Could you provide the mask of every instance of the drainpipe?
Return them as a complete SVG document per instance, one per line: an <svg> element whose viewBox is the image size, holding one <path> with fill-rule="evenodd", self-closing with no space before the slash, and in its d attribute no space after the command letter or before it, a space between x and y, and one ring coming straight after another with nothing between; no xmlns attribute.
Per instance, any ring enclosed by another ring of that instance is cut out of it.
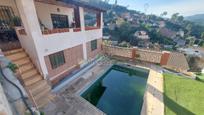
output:
<svg viewBox="0 0 204 115"><path fill-rule="evenodd" d="M30 107L29 106L27 102L26 103L26 99L23 94L23 93L19 87L14 83L7 78L4 74L1 67L0 68L0 72L5 80L9 83L13 85L19 92L23 101L23 103L24 103L26 107L29 111L31 114L32 115L34 115L34 113Z"/></svg>

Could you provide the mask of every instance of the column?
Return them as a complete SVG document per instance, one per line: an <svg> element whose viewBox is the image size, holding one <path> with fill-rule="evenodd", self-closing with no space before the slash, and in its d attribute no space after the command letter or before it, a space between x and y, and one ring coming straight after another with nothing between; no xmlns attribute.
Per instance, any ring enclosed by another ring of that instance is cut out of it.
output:
<svg viewBox="0 0 204 115"><path fill-rule="evenodd" d="M29 45L25 45L21 43L23 47L30 57L38 69L41 73L42 75L46 76L48 73L45 63L44 57L43 55L43 51L41 47L41 41L39 40L43 39L42 33L40 27L37 15L35 7L34 0L18 0L16 1L17 5L20 15L23 25L27 34L27 40L29 41Z"/></svg>
<svg viewBox="0 0 204 115"><path fill-rule="evenodd" d="M85 31L85 26L84 13L84 9L81 7L79 7L80 21L82 31Z"/></svg>

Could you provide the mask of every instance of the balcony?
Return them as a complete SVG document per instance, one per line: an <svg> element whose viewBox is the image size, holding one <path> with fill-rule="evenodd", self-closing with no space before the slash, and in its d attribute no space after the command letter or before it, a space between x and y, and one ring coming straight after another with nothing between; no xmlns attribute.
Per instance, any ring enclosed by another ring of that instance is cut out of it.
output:
<svg viewBox="0 0 204 115"><path fill-rule="evenodd" d="M43 35L57 34L72 32L77 32L94 30L101 29L101 13L100 11L96 11L92 9L83 8L75 5L71 5L63 2L57 1L54 2L54 1L48 3L48 1L44 0L35 0L35 5L38 18L40 27ZM89 19L92 19L90 20L86 21L87 14L89 14ZM89 22L88 24L85 22ZM91 21L91 25L90 23Z"/></svg>

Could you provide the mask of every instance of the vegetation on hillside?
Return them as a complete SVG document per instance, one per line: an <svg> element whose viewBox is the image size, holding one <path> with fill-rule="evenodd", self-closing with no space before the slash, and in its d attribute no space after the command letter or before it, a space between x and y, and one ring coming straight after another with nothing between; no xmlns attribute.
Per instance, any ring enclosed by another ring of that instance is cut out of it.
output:
<svg viewBox="0 0 204 115"><path fill-rule="evenodd" d="M173 14L171 18L168 19L163 17L168 14L168 11L164 11L160 16L152 15L146 15L137 11L133 10L130 10L123 6L121 6L114 4L110 4L101 0L81 0L83 1L90 2L88 3L107 10L104 14L104 35L110 35L112 40L118 41L120 42L124 41L129 42L129 43L134 45L137 41L133 40L133 36L136 31L141 31L141 30L145 31L149 34L151 42L166 45L175 45L174 41L172 39L165 36L162 36L158 30L160 28L152 26L152 24L157 24L157 26L160 21L164 21L166 26L165 27L173 31L178 32L179 30L183 30L185 34L184 38L182 38L186 40L186 43L188 43L191 45L193 45L195 41L196 40L192 39L189 40L189 36L191 38L193 37L197 39L196 44L201 45L199 46L204 46L204 26L198 25L192 22L185 20L183 16L182 16L178 13ZM117 24L115 29L111 30L107 27L111 24L115 24L117 21L124 13L129 13L132 18L133 16L133 23L135 19L136 21L137 19L138 25L136 25L125 19L123 23L119 27Z"/></svg>

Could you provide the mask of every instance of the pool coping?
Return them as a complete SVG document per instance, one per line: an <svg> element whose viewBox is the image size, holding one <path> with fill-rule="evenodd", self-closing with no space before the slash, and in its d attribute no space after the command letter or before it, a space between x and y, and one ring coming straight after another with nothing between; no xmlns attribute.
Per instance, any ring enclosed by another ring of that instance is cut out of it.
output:
<svg viewBox="0 0 204 115"><path fill-rule="evenodd" d="M132 66L133 67L137 67L150 70L149 71L149 75L148 76L146 88L143 98L143 103L142 108L140 114L143 115L164 115L164 107L163 94L164 90L163 85L163 74L152 69L151 68L138 65L137 65L130 63L121 62L117 62L117 64L124 65Z"/></svg>
<svg viewBox="0 0 204 115"><path fill-rule="evenodd" d="M146 67L135 65L134 65L127 63L115 63L117 64L112 64L106 69L101 73L98 75L97 76L95 80L91 81L92 82L88 84L78 91L77 91L76 95L80 97L82 99L86 101L91 104L91 105L95 107L94 105L93 105L88 101L84 99L81 95L89 88L99 79L106 73L115 65L116 65L128 68L128 69L132 69L135 70L132 68L139 68L143 69L148 70L148 74L149 74L147 77L146 87L143 97L143 102L142 107L140 113L141 115L145 115L147 114L142 114L144 110L144 107L146 106L144 106L146 94L147 90L148 80L150 76L150 73L151 69ZM96 107L97 109L101 111L101 110Z"/></svg>
<svg viewBox="0 0 204 115"><path fill-rule="evenodd" d="M111 64L110 66L101 73L98 75L97 76L95 80L91 81L92 82L88 84L83 87L83 88L76 92L76 95L80 96L89 88L99 79L108 71L109 71L110 67L111 69L114 64Z"/></svg>

